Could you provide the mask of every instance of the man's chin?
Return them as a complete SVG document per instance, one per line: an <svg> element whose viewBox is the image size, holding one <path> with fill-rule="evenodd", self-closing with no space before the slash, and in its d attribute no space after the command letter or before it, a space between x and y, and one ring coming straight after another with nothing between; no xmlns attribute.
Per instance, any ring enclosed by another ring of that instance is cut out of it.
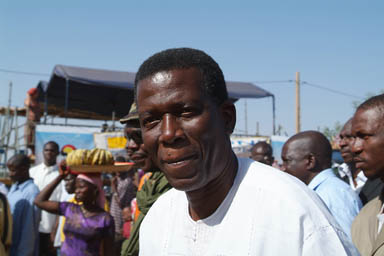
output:
<svg viewBox="0 0 384 256"><path fill-rule="evenodd" d="M185 192L189 192L197 190L198 188L197 183L190 179L169 179L167 178L171 186L177 190L179 190Z"/></svg>
<svg viewBox="0 0 384 256"><path fill-rule="evenodd" d="M384 177L384 175L380 172L379 172L376 170L363 170L364 175L369 179L374 179L379 178L383 179Z"/></svg>
<svg viewBox="0 0 384 256"><path fill-rule="evenodd" d="M136 159L132 159L135 165L139 168L143 168L145 165L145 160L147 159L143 158L138 158Z"/></svg>

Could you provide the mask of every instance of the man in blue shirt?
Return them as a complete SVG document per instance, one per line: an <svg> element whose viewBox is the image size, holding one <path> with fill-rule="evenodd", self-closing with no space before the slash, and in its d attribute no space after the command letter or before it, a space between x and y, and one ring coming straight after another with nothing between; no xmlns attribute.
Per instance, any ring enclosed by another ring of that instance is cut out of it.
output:
<svg viewBox="0 0 384 256"><path fill-rule="evenodd" d="M7 163L10 177L14 183L11 187L7 196L10 204L11 211L13 218L13 226L12 243L10 252L10 256L30 256L38 254L38 230L40 219L40 211L34 204L34 200L39 191L38 187L34 183L29 175L30 161L28 157L21 154L17 154L10 158Z"/></svg>
<svg viewBox="0 0 384 256"><path fill-rule="evenodd" d="M354 219L357 215L362 206L361 200L358 196L347 184L337 177L331 168L331 164L332 148L327 138L322 134L316 131L305 131L292 136L284 145L282 150L283 170L291 175L295 176L306 184L315 191L327 206L330 211L346 234L351 238L351 226Z"/></svg>

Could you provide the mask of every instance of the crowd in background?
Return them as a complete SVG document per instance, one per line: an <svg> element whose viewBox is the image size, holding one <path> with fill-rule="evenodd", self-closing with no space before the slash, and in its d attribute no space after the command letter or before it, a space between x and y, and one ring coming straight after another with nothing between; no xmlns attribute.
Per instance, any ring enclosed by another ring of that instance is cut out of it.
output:
<svg viewBox="0 0 384 256"><path fill-rule="evenodd" d="M384 95L375 96L360 105L353 117L347 121L341 130L339 144L344 163L332 166L332 147L327 138L319 131L304 131L291 136L282 148L282 166L275 165L271 144L260 142L251 147L250 156L253 160L237 158L230 147L229 138L235 123L234 106L227 99L225 90L217 84L201 93L201 78L220 84L221 71L215 62L203 52L185 48L165 51L153 56L142 65L137 75L136 93L137 101L145 111L139 111L134 103L127 116L121 119L127 141L126 154L115 157L116 162L132 161L136 168L127 172L117 172L107 179L98 174L74 173L64 161L57 163L59 145L53 141L46 142L43 149L44 162L33 167L27 155L17 154L8 159L7 166L13 184L9 189L0 184L0 255L22 256L33 255L165 255L172 253L187 255L275 255L284 252L290 255L384 255L384 236L382 230L384 219L382 194L384 171L384 128ZM111 196L105 195L103 186L110 186Z"/></svg>

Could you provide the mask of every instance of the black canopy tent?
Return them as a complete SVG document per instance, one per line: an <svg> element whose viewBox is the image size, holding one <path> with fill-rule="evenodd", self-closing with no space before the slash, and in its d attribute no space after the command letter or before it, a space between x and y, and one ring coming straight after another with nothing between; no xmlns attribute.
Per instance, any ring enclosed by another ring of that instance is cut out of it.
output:
<svg viewBox="0 0 384 256"><path fill-rule="evenodd" d="M133 92L135 73L96 69L84 68L60 65L56 65L53 71L49 82L40 81L37 87L39 91L39 100L44 106L45 115L54 115L66 118L76 118L100 120L104 120L119 119L127 114L133 101ZM229 96L234 102L241 98L255 98L272 97L273 127L273 135L275 132L275 99L273 94L251 83L237 82L227 82L227 87Z"/></svg>

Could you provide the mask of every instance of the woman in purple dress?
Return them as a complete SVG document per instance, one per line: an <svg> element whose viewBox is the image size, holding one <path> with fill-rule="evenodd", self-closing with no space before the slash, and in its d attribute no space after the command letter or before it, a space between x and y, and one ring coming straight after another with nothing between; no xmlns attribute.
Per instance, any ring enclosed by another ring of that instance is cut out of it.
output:
<svg viewBox="0 0 384 256"><path fill-rule="evenodd" d="M63 215L67 218L64 227L65 240L61 248L61 255L64 256L90 255L94 256L103 255L113 255L114 224L112 216L103 210L104 202L104 197L100 175L89 175L81 174L77 176L76 181L75 199L82 204L78 204L67 202L62 202L50 201L49 198L56 187L65 177L69 171L63 171L60 167L60 175L42 190L35 199L35 204L42 209L55 214Z"/></svg>

